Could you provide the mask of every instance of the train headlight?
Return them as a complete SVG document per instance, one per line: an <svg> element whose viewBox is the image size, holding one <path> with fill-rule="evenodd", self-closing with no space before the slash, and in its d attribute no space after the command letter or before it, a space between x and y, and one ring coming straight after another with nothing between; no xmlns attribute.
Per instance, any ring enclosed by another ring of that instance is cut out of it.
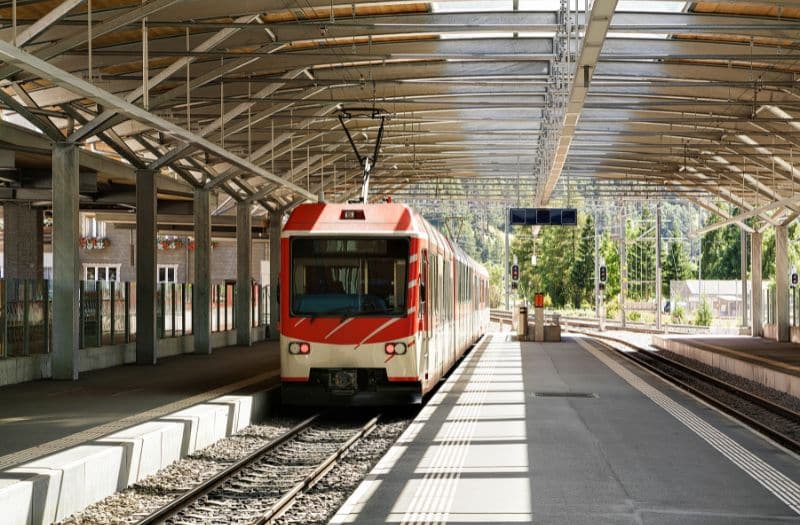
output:
<svg viewBox="0 0 800 525"><path fill-rule="evenodd" d="M291 342L288 347L289 353L293 355L305 355L310 354L311 348L309 343L303 342Z"/></svg>
<svg viewBox="0 0 800 525"><path fill-rule="evenodd" d="M407 349L406 344L402 343L387 343L385 346L385 353L389 355L402 355L406 353Z"/></svg>

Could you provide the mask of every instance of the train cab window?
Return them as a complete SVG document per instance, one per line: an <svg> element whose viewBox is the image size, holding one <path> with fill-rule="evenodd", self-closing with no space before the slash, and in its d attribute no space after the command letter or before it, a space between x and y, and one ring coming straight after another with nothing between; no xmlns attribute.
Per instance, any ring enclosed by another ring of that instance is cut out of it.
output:
<svg viewBox="0 0 800 525"><path fill-rule="evenodd" d="M350 239L332 238L296 238L291 240L292 274L291 312L295 316L345 316L349 317L374 315L389 316L406 315L407 278L409 253L409 240L402 238L377 239L373 238Z"/></svg>

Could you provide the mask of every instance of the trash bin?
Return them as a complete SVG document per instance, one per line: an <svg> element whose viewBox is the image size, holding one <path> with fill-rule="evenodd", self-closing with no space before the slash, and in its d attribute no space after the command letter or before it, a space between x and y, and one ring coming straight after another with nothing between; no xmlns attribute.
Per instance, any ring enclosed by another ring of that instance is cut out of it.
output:
<svg viewBox="0 0 800 525"><path fill-rule="evenodd" d="M527 306L522 305L518 307L517 320L517 334L520 339L524 339L527 338L528 332L528 310Z"/></svg>

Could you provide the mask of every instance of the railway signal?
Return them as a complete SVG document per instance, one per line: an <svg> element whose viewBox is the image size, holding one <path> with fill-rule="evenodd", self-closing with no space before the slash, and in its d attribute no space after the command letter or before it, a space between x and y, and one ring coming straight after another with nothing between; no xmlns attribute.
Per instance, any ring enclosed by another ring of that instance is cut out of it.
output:
<svg viewBox="0 0 800 525"><path fill-rule="evenodd" d="M512 281L517 282L519 279L519 265L515 264L511 266L511 275Z"/></svg>
<svg viewBox="0 0 800 525"><path fill-rule="evenodd" d="M599 282L604 285L607 281L607 268L605 265L601 265L599 269Z"/></svg>
<svg viewBox="0 0 800 525"><path fill-rule="evenodd" d="M790 284L792 288L797 287L798 283L798 274L796 268L792 268L792 272L790 276Z"/></svg>

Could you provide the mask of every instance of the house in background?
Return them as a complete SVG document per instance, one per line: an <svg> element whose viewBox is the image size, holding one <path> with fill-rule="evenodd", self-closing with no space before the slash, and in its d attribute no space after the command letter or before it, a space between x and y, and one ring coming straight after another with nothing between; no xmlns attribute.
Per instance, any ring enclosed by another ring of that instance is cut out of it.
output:
<svg viewBox="0 0 800 525"><path fill-rule="evenodd" d="M673 311L676 306L682 306L687 313L694 312L702 303L705 298L712 310L713 318L741 318L742 298L742 280L701 280L693 279L693 280L670 281L670 300ZM750 283L748 283L748 297L751 292Z"/></svg>

